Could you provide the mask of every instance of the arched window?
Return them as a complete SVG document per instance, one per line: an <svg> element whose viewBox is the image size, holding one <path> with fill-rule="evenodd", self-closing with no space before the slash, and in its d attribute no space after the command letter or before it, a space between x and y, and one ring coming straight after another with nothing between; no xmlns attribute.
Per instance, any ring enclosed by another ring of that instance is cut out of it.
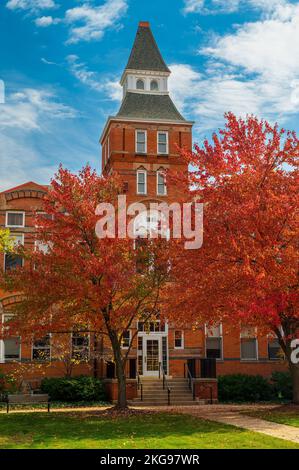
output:
<svg viewBox="0 0 299 470"><path fill-rule="evenodd" d="M142 79L138 79L136 83L136 88L142 90L144 90L144 81Z"/></svg>
<svg viewBox="0 0 299 470"><path fill-rule="evenodd" d="M150 86L151 91L157 91L158 89L158 82L156 80L152 80Z"/></svg>

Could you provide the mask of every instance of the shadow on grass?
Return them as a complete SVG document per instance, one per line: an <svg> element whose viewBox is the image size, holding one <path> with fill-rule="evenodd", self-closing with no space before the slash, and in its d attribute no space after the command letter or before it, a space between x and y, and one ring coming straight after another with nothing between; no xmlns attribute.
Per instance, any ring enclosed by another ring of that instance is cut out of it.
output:
<svg viewBox="0 0 299 470"><path fill-rule="evenodd" d="M296 447L296 445L289 442L218 423L202 420L191 416L160 413L139 412L122 417L110 413L98 411L87 412L57 413L50 414L42 413L19 413L0 416L0 448L142 448L164 449L177 448L283 448Z"/></svg>

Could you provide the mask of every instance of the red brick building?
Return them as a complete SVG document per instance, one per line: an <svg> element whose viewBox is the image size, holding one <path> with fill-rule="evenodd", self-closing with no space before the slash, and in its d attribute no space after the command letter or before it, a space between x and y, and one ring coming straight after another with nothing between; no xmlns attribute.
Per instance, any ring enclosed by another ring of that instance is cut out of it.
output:
<svg viewBox="0 0 299 470"><path fill-rule="evenodd" d="M171 73L161 55L147 22L140 22L130 57L121 79L123 90L123 100L116 116L109 117L100 138L102 149L102 169L104 173L117 172L121 175L128 202L142 202L146 205L150 202L173 202L177 200L181 188L166 185L163 172L169 168L183 169L177 147L192 148L192 122L185 120L172 102L168 88L168 78ZM175 378L183 378L186 373L186 366L196 368L196 375L206 375L199 365L202 358L216 358L217 375L240 372L268 376L275 370L283 370L287 367L280 355L277 342L271 338L260 336L256 330L243 328L232 330L229 325L218 325L210 331L203 326L196 331L178 329L175 325L156 322L149 325L137 324L138 335L130 353L127 373L131 398L136 394L136 371L143 378L156 380L159 375L159 364L163 364L164 371L176 388ZM19 242L33 245L34 213L42 210L42 198L48 187L29 182L0 194L0 226L9 228ZM24 346L18 338L0 340L0 369L9 370L21 362L28 364L28 375L36 374L29 366L39 359L39 350L46 351L50 362L46 370L47 375L63 375L63 367L53 354L55 338L49 337L34 344ZM93 359L90 353L94 341L91 336L87 338L73 335L68 339L71 354L82 355L83 362L74 367L74 374L89 373L106 378L111 397L115 398L115 383L113 379L113 367L108 360L110 348L103 341L97 342L97 347L102 353L102 359ZM10 307L17 298L0 292L0 313L3 323L10 311ZM216 399L216 381L199 378L195 386L197 395L206 399L210 394L201 385L212 387ZM2 269L9 269L23 262L20 258L2 254ZM129 331L122 347L127 348L131 335Z"/></svg>

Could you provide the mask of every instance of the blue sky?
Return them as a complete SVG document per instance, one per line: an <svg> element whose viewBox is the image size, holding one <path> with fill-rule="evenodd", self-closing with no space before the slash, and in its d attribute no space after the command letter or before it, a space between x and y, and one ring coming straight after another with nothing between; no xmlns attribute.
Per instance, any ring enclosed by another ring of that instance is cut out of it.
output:
<svg viewBox="0 0 299 470"><path fill-rule="evenodd" d="M172 70L170 87L173 99L184 116L195 121L194 140L199 142L223 125L223 113L230 110L241 116L252 113L288 128L298 130L299 80L299 1L283 0L78 0L71 1L48 0L2 0L0 7L0 79L5 83L5 102L0 104L0 191L32 179L43 184L48 183L60 162L74 172L88 162L100 172L100 151L98 140L107 116L117 112L120 102L120 90L118 82L129 55L139 20L148 20L165 60Z"/></svg>

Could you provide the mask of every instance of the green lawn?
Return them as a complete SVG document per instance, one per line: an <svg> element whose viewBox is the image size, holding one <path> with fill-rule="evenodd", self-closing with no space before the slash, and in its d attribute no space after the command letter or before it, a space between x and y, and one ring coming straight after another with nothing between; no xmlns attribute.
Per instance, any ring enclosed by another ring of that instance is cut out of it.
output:
<svg viewBox="0 0 299 470"><path fill-rule="evenodd" d="M243 430L234 427L198 419L190 416L161 413L153 414L140 414L123 417L112 417L108 415L93 412L87 413L74 412L70 413L27 413L0 414L0 449L23 448L65 448L98 449L113 448L126 449L135 448L164 449L179 448L183 449L194 448L202 449L209 448L269 448L273 449L282 448L299 448L299 445L286 441Z"/></svg>
<svg viewBox="0 0 299 470"><path fill-rule="evenodd" d="M299 406L286 406L279 407L271 410L253 411L249 413L247 412L244 414L278 423L299 427Z"/></svg>

